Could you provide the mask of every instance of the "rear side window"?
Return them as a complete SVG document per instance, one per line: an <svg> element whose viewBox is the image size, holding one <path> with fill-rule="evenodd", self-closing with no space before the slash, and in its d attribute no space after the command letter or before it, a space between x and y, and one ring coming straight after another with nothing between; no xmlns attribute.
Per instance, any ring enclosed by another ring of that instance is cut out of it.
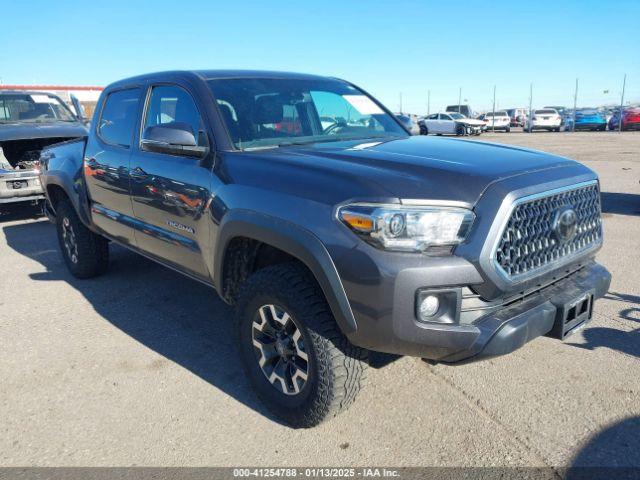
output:
<svg viewBox="0 0 640 480"><path fill-rule="evenodd" d="M107 143L129 148L137 116L139 102L142 89L136 88L134 89L121 90L109 94L105 102L97 128L98 135Z"/></svg>

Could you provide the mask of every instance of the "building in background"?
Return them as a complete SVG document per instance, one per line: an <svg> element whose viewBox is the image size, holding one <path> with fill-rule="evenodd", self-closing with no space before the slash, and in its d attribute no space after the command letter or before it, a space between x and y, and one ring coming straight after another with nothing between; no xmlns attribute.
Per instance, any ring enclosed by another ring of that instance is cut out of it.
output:
<svg viewBox="0 0 640 480"><path fill-rule="evenodd" d="M40 91L54 94L58 96L68 104L73 109L71 101L71 95L75 96L81 104L85 111L87 118L91 119L98 99L104 87L94 86L78 86L56 85L4 85L0 84L0 90L19 90Z"/></svg>

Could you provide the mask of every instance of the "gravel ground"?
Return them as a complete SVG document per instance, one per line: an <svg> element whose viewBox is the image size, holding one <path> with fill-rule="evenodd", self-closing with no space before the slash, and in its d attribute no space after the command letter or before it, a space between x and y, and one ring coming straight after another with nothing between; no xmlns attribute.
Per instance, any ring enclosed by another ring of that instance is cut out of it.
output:
<svg viewBox="0 0 640 480"><path fill-rule="evenodd" d="M482 135L478 140L522 145L576 158L601 174L606 241L598 258L613 274L611 292L597 304L592 325L565 343L541 337L511 355L465 366L430 365L416 358L403 358L371 371L371 384L345 414L312 430L293 430L276 422L260 405L240 371L231 337L231 311L208 288L123 249L114 247L110 273L98 279L81 282L70 277L61 260L53 227L24 208L12 210L0 218L0 287L0 466L206 466L378 465L401 466L515 466L619 465L640 466L640 184L640 133L519 133Z"/></svg>

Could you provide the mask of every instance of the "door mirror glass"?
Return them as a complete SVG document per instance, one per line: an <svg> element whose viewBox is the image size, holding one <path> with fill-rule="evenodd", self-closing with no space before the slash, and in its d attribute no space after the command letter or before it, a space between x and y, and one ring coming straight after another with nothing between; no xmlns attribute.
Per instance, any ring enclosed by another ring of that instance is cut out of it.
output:
<svg viewBox="0 0 640 480"><path fill-rule="evenodd" d="M144 132L141 141L142 150L175 155L192 156L200 158L207 154L207 148L198 146L191 127L188 123L182 122L172 122L147 127Z"/></svg>

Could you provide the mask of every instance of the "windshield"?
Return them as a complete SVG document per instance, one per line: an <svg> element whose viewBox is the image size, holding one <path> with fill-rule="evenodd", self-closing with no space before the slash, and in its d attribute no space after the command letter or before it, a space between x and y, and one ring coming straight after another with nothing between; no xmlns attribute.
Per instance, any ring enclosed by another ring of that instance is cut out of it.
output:
<svg viewBox="0 0 640 480"><path fill-rule="evenodd" d="M488 117L504 117L508 116L507 112L501 111L500 111L493 113L494 112L490 112L485 115Z"/></svg>
<svg viewBox="0 0 640 480"><path fill-rule="evenodd" d="M576 111L576 115L599 115L597 114L601 113L594 109L581 109L583 110L578 110Z"/></svg>
<svg viewBox="0 0 640 480"><path fill-rule="evenodd" d="M462 119L466 118L465 116L459 113L448 112L447 114L451 116L454 119Z"/></svg>
<svg viewBox="0 0 640 480"><path fill-rule="evenodd" d="M284 146L298 144L346 140L399 137L408 135L406 131L372 99L354 87L341 81L326 79L229 78L208 80L208 84L217 102L231 138L237 148L245 149Z"/></svg>
<svg viewBox="0 0 640 480"><path fill-rule="evenodd" d="M553 114L557 114L557 113L555 110L547 109L544 110L537 110L536 109L535 114L542 114L540 115L549 114L547 115Z"/></svg>
<svg viewBox="0 0 640 480"><path fill-rule="evenodd" d="M57 97L44 93L32 94L0 94L0 123L39 123L55 121L77 121L66 105L61 102Z"/></svg>

